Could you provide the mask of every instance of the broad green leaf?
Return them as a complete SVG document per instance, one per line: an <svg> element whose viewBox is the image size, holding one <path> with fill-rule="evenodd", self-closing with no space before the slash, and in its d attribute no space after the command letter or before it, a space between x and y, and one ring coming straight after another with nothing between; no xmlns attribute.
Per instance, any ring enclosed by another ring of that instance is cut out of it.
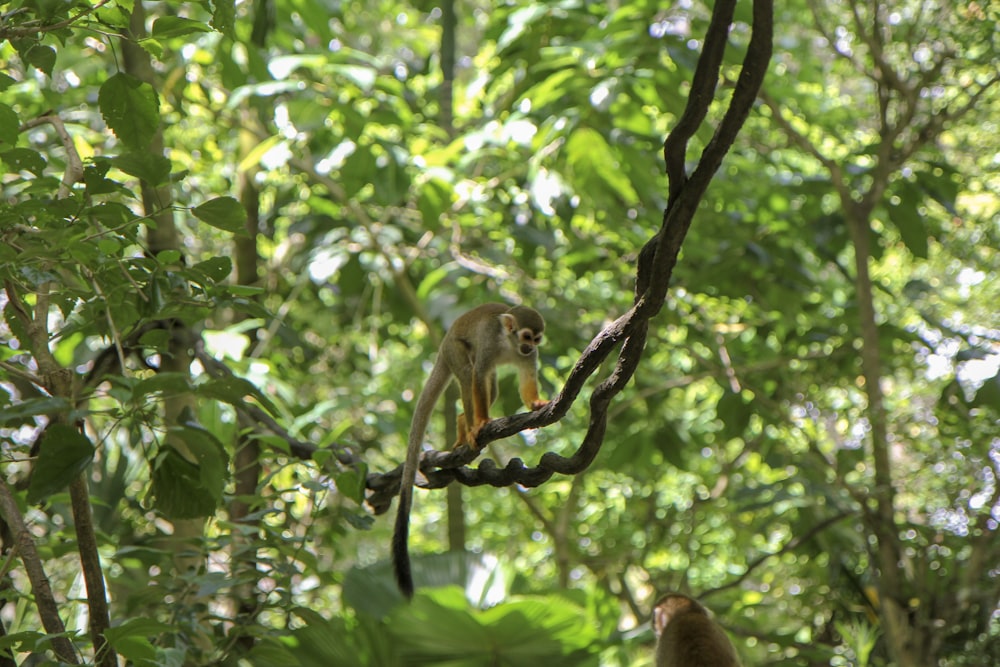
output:
<svg viewBox="0 0 1000 667"><path fill-rule="evenodd" d="M191 268L203 274L211 281L217 283L224 281L229 276L232 271L232 261L229 257L219 256L200 262Z"/></svg>
<svg viewBox="0 0 1000 667"><path fill-rule="evenodd" d="M9 407L0 409L0 424L7 426L19 426L25 423L35 416L56 414L70 410L71 406L70 402L63 398L57 397L41 397L21 401L13 404Z"/></svg>
<svg viewBox="0 0 1000 667"><path fill-rule="evenodd" d="M498 53L502 52L519 38L527 29L532 24L541 18L549 11L547 7L544 3L538 3L513 11L508 19L508 25L506 29L497 41L496 49Z"/></svg>
<svg viewBox="0 0 1000 667"><path fill-rule="evenodd" d="M121 655L136 664L153 664L157 656L157 651L149 638L173 631L173 626L148 618L133 618L106 630L104 634L110 645Z"/></svg>
<svg viewBox="0 0 1000 667"><path fill-rule="evenodd" d="M271 400L254 385L244 378L232 377L223 377L210 380L198 386L195 391L200 395L215 399L236 406L245 405L247 396L251 396L273 415L278 414L278 410Z"/></svg>
<svg viewBox="0 0 1000 667"><path fill-rule="evenodd" d="M913 187L902 187L899 194L887 203L889 217L899 232L903 242L909 251L917 258L926 259L928 255L928 233L918 206L920 202L920 191Z"/></svg>
<svg viewBox="0 0 1000 667"><path fill-rule="evenodd" d="M971 404L976 407L989 408L1000 411L1000 373L999 373L986 380L976 393Z"/></svg>
<svg viewBox="0 0 1000 667"><path fill-rule="evenodd" d="M0 144L8 144L12 146L16 144L19 133L19 119L17 113L11 107L6 104L0 103Z"/></svg>
<svg viewBox="0 0 1000 667"><path fill-rule="evenodd" d="M55 49L46 45L35 44L26 51L23 55L26 62L40 70L51 77L57 56Z"/></svg>
<svg viewBox="0 0 1000 667"><path fill-rule="evenodd" d="M242 205L234 197L222 196L208 201L192 209L193 215L203 222L219 229L239 235L246 235L246 212Z"/></svg>
<svg viewBox="0 0 1000 667"><path fill-rule="evenodd" d="M156 91L147 83L125 73L117 73L109 78L101 87L98 97L98 103L104 120L116 135L130 150L141 151L147 149L160 124L159 100Z"/></svg>
<svg viewBox="0 0 1000 667"><path fill-rule="evenodd" d="M174 627L151 618L140 617L129 619L105 631L105 636L112 645L114 646L117 641L125 637L145 637L171 631Z"/></svg>
<svg viewBox="0 0 1000 667"><path fill-rule="evenodd" d="M223 490L228 477L226 458L220 444L205 431L192 427L177 427L170 430L173 438L178 438L183 442L193 461L175 447L168 445L163 448L154 465L150 494L154 498L156 508L166 516L175 519L204 517L213 514L221 502Z"/></svg>
<svg viewBox="0 0 1000 667"><path fill-rule="evenodd" d="M717 417L723 422L723 438L728 439L740 437L745 430L753 413L751 404L745 400L741 394L732 392L727 389L717 403L716 410Z"/></svg>
<svg viewBox="0 0 1000 667"><path fill-rule="evenodd" d="M107 158L95 157L93 164L85 166L83 177L87 195L91 196L116 192L129 195L132 193L124 187L121 183L107 178L106 175L111 166L111 160Z"/></svg>
<svg viewBox="0 0 1000 667"><path fill-rule="evenodd" d="M574 185L578 191L605 186L611 189L624 203L635 203L638 199L638 195L625 175L617 157L603 136L596 130L589 128L582 128L574 131L567 142L566 151L569 165L576 180Z"/></svg>
<svg viewBox="0 0 1000 667"><path fill-rule="evenodd" d="M27 496L28 503L37 504L55 493L62 491L93 461L94 447L90 440L76 428L65 424L50 424L43 433L39 444L38 455L32 474Z"/></svg>
<svg viewBox="0 0 1000 667"><path fill-rule="evenodd" d="M135 384L133 391L134 400L143 401L146 395L161 392L170 395L176 395L184 393L190 390L190 381L187 374L181 373L160 372Z"/></svg>
<svg viewBox="0 0 1000 667"><path fill-rule="evenodd" d="M374 86L377 76L377 72L376 68L349 64L337 64L332 68L335 73L347 79L364 92L370 92Z"/></svg>
<svg viewBox="0 0 1000 667"><path fill-rule="evenodd" d="M253 147L240 162L237 168L240 172L257 167L265 154L273 148L288 141L283 136L276 134L263 140Z"/></svg>
<svg viewBox="0 0 1000 667"><path fill-rule="evenodd" d="M155 39L165 39L194 33L211 32L211 28L204 23L195 20L173 16L164 16L156 19L153 23L151 32L151 36Z"/></svg>
<svg viewBox="0 0 1000 667"><path fill-rule="evenodd" d="M917 184L930 198L939 203L949 214L958 215L956 202L960 193L960 184L962 179L956 168L945 162L931 162L929 170L922 170L915 173Z"/></svg>
<svg viewBox="0 0 1000 667"><path fill-rule="evenodd" d="M25 651L30 653L47 650L50 648L47 635L33 631L23 631L9 634L4 634L0 639L0 649L5 649L12 648L16 650Z"/></svg>
<svg viewBox="0 0 1000 667"><path fill-rule="evenodd" d="M427 274L417 287L417 296L425 301L432 293L435 287L450 274L449 268L445 266L441 266L427 273Z"/></svg>
<svg viewBox="0 0 1000 667"><path fill-rule="evenodd" d="M183 255L179 250L173 249L160 251L156 256L157 261L162 265L175 265L181 263Z"/></svg>
<svg viewBox="0 0 1000 667"><path fill-rule="evenodd" d="M13 172L20 171L27 171L39 176L43 175L46 164L46 162L41 153L32 149L21 147L17 147L0 153L0 158Z"/></svg>
<svg viewBox="0 0 1000 667"><path fill-rule="evenodd" d="M162 185L169 181L171 169L171 163L169 159L162 155L143 150L144 151L132 151L112 158L111 163L120 170L144 181L150 185Z"/></svg>
<svg viewBox="0 0 1000 667"><path fill-rule="evenodd" d="M334 480L338 491L345 496L361 504L364 500L365 494L365 486L367 474L367 467L363 466L357 470L351 469L339 474L335 475Z"/></svg>
<svg viewBox="0 0 1000 667"><path fill-rule="evenodd" d="M674 467L680 470L687 470L688 454L687 449L690 445L681 435L674 425L669 422L662 423L654 438L654 442L657 448L662 454L665 460ZM618 459L624 465L629 457L628 453L622 448L616 448L612 455L613 459Z"/></svg>
<svg viewBox="0 0 1000 667"><path fill-rule="evenodd" d="M213 4L214 8L211 24L214 29L222 33L228 37L233 38L236 20L234 0L214 0Z"/></svg>
<svg viewBox="0 0 1000 667"><path fill-rule="evenodd" d="M421 184L419 188L417 204L422 216L424 224L428 229L435 230L441 228L441 217L449 209L453 203L455 195L452 184L441 178L434 177Z"/></svg>
<svg viewBox="0 0 1000 667"><path fill-rule="evenodd" d="M564 98L566 91L563 87L566 83L574 80L580 74L573 69L568 68L549 75L541 82L525 92L523 97L531 102L533 108L541 108Z"/></svg>
<svg viewBox="0 0 1000 667"><path fill-rule="evenodd" d="M411 604L398 607L391 617L390 632L400 643L405 656L419 664L483 665L495 661L504 664L544 665L574 667L598 665L597 656L591 653L599 638L587 614L563 597L535 597L497 605L483 612L471 612L460 589L435 589L415 597ZM465 656L463 662L447 662L450 656Z"/></svg>

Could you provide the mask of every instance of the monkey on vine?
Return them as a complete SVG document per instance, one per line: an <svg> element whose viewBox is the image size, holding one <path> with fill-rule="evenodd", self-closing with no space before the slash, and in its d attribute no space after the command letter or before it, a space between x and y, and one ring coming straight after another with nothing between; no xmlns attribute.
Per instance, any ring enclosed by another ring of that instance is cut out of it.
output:
<svg viewBox="0 0 1000 667"><path fill-rule="evenodd" d="M455 446L465 444L475 447L479 431L490 420L489 411L498 394L497 367L510 364L518 369L520 395L526 407L533 411L549 404L539 396L537 378L538 347L541 343L545 326L543 317L531 307L490 303L476 307L457 318L444 337L432 370L420 394L413 415L400 483L399 501L392 543L394 570L399 589L409 599L414 592L408 547L409 519L421 447L431 413L439 398L453 378L458 381L464 413L458 418L458 439Z"/></svg>

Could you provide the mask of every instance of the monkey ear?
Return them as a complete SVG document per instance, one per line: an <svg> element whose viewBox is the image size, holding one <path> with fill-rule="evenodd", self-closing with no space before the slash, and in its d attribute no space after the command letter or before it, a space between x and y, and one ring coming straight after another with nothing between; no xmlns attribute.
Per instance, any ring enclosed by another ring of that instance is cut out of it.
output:
<svg viewBox="0 0 1000 667"><path fill-rule="evenodd" d="M511 314L507 313L503 313L499 315L501 323L508 333L514 333L517 328L517 323L515 317Z"/></svg>
<svg viewBox="0 0 1000 667"><path fill-rule="evenodd" d="M667 612L659 606L654 608L653 615L653 627L655 636L658 637L662 634L669 620Z"/></svg>

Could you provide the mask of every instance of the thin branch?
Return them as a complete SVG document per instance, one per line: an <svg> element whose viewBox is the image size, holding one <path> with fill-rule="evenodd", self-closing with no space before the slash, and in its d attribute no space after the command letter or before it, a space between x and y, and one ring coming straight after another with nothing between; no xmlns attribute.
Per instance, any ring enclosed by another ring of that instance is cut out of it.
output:
<svg viewBox="0 0 1000 667"><path fill-rule="evenodd" d="M42 33L56 31L70 26L83 18L99 9L110 2L110 0L100 0L98 4L83 10L77 14L62 21L49 25L45 25L38 21L30 21L20 26L3 29L0 29L0 40L35 35Z"/></svg>
<svg viewBox="0 0 1000 667"><path fill-rule="evenodd" d="M52 636L50 640L55 652L63 662L71 664L80 664L74 646L65 635L66 629L59 615L59 608L54 596L33 538L25 523L16 500L11 493L6 481L0 479L0 514L13 533L17 549L31 585L33 596L45 631Z"/></svg>
<svg viewBox="0 0 1000 667"><path fill-rule="evenodd" d="M60 139L66 154L67 165L63 175L57 197L63 199L70 196L74 184L83 180L84 172L83 163L72 138L67 130L62 118L54 114L48 114L29 121L20 128L22 132L26 130L46 123L52 125Z"/></svg>

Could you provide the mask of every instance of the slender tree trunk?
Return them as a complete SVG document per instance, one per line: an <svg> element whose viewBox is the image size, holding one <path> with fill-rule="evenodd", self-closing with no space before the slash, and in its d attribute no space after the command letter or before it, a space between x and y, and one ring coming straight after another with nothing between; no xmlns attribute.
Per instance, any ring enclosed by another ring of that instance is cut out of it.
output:
<svg viewBox="0 0 1000 667"><path fill-rule="evenodd" d="M862 342L861 362L867 406L875 484L868 520L877 542L876 550L879 576L880 608L890 652L900 664L909 667L932 667L937 664L930 646L930 629L921 634L912 622L906 602L909 598L906 589L895 512L895 493L886 413L882 385L879 331L874 302L874 291L869 270L871 250L870 208L845 201L846 221L854 249L855 261L855 288Z"/></svg>
<svg viewBox="0 0 1000 667"><path fill-rule="evenodd" d="M453 93L456 40L456 18L454 0L443 0L441 22L442 30L440 52L441 56L442 82L440 98L440 124L449 137L454 136ZM457 484L452 484L447 487L448 550L455 552L464 552L466 545L466 523L463 486ZM451 385L446 393L446 442L453 442L457 439L456 414L455 403L457 399L455 387Z"/></svg>
<svg viewBox="0 0 1000 667"><path fill-rule="evenodd" d="M178 230L174 221L172 207L172 196L169 186L153 186L142 180L140 186L145 215L151 218L155 224L146 227L146 239L149 253L154 256L165 250L183 251ZM186 576L201 569L203 562L200 545L205 519L173 519L174 535L170 544L174 550L174 565L178 574ZM157 88L157 81L148 53L137 44L137 40L145 36L145 12L142 0L135 0L131 19L131 39L123 39L121 43L125 72ZM165 327L171 333L166 352L162 357L159 372L189 374L193 355L190 348L191 332L178 323L172 322ZM184 410L195 411L197 407L192 393L168 394L163 401L163 424L177 424ZM191 461L197 460L184 440L168 431L164 442ZM165 155L161 126L150 143L149 151L157 155ZM198 640L201 645L210 646L209 630L205 628L206 635Z"/></svg>

